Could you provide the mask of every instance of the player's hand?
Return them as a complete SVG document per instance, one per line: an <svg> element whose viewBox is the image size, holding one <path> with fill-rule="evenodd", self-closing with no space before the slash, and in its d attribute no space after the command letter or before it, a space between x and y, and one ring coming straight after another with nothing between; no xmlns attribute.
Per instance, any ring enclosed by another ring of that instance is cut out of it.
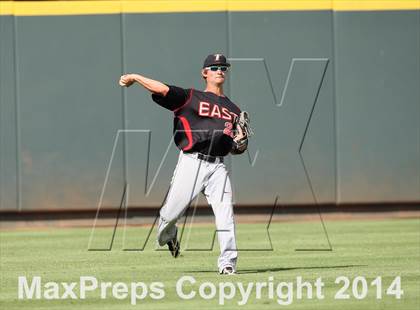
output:
<svg viewBox="0 0 420 310"><path fill-rule="evenodd" d="M132 74L126 74L121 76L119 81L119 85L123 87L128 87L132 85L135 81L135 80Z"/></svg>
<svg viewBox="0 0 420 310"><path fill-rule="evenodd" d="M234 139L235 142L237 142L245 138L246 137L246 133L243 131L241 126L237 125L236 132Z"/></svg>

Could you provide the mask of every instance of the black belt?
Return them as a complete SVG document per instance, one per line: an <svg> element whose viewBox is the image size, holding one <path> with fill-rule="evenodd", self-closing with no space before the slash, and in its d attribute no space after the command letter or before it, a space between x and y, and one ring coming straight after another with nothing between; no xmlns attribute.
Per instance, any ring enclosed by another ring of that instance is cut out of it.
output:
<svg viewBox="0 0 420 310"><path fill-rule="evenodd" d="M224 159L223 157L218 156L204 155L206 154L197 153L197 158L208 162L213 163L219 160L219 162L223 163Z"/></svg>

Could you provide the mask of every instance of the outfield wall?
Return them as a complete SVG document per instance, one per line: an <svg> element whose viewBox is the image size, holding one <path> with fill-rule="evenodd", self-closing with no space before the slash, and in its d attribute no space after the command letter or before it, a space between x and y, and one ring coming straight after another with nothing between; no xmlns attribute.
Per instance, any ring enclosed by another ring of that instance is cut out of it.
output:
<svg viewBox="0 0 420 310"><path fill-rule="evenodd" d="M283 1L243 2L245 1L178 1L169 5L165 2L129 1L86 1L71 8L64 2L0 3L0 182L0 210L69 209L96 208L101 198L104 206L119 206L126 179L130 206L159 206L164 198L177 158L177 151L171 144L172 114L153 103L149 95L138 86L124 90L116 84L122 72L136 72L178 86L203 88L200 70L204 56L214 52L223 52L231 59L232 69L226 91L231 99L250 112L255 133L248 154L228 160L235 191L235 202L240 205L270 205L278 198L282 204L401 202L420 201L420 6L417 1L383 1L384 6L356 6L344 7L340 1L295 2Z"/></svg>

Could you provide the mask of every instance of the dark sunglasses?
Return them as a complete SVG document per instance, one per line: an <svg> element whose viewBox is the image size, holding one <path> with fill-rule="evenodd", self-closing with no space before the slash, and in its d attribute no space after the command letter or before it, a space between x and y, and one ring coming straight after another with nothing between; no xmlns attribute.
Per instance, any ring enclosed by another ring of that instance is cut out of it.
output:
<svg viewBox="0 0 420 310"><path fill-rule="evenodd" d="M226 66L210 66L206 68L212 71L218 71L219 69L223 72L224 72L228 71L228 67Z"/></svg>

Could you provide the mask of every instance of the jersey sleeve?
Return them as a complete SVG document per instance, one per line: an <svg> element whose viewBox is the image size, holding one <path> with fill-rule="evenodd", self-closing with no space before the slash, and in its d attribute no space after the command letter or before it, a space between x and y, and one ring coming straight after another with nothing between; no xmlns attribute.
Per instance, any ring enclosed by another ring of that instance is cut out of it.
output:
<svg viewBox="0 0 420 310"><path fill-rule="evenodd" d="M188 99L189 95L189 90L181 88L176 86L170 85L168 85L169 89L168 93L164 96L157 94L152 94L152 98L154 102L155 102L161 106L172 111L173 111L184 105Z"/></svg>

